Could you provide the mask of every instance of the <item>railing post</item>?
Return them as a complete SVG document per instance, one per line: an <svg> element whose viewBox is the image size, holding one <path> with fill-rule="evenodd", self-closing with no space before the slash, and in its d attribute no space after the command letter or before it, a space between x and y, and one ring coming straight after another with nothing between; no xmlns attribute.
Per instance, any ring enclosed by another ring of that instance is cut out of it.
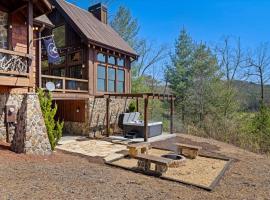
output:
<svg viewBox="0 0 270 200"><path fill-rule="evenodd" d="M66 79L64 78L62 79L63 83L62 81L63 91L63 93L65 93L66 87Z"/></svg>

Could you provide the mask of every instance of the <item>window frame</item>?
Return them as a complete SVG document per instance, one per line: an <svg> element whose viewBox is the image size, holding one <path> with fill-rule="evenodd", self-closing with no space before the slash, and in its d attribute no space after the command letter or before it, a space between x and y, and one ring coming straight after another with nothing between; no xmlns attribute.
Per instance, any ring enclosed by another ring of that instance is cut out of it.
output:
<svg viewBox="0 0 270 200"><path fill-rule="evenodd" d="M97 70L96 71L96 79L95 77L96 83L96 93L106 94L107 93L125 93L126 91L126 86L127 82L126 75L128 67L126 64L125 57L122 57L100 51L96 51L94 60L95 60ZM98 66L100 65L104 66L106 70L105 91L99 91L98 86ZM110 67L111 68L115 69L115 78L114 83L115 81L114 90L115 91L109 91L109 77L108 73ZM123 81L119 81L123 84L123 90L122 92L118 92L118 72L119 70L124 72L124 79ZM103 62L98 60L98 54L101 53L105 55L106 56L105 58L106 62L105 63ZM109 56L113 56L115 59L115 65L111 64L108 62L109 58ZM123 59L124 63L124 66L118 66L118 60L119 58Z"/></svg>

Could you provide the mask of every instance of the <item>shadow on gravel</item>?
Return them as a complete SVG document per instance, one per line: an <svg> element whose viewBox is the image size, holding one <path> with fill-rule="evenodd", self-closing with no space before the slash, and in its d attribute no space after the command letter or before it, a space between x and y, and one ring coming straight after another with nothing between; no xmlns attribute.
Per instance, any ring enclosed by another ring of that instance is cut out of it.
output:
<svg viewBox="0 0 270 200"><path fill-rule="evenodd" d="M152 143L152 146L158 148L163 149L167 149L172 151L176 151L176 145L175 147L174 143L183 143L185 144L198 146L202 147L201 153L205 155L214 156L221 156L225 158L229 158L226 155L216 152L220 150L220 147L216 146L217 145L210 144L206 142L196 142L190 139L178 136L173 138L172 138L162 141L160 141Z"/></svg>

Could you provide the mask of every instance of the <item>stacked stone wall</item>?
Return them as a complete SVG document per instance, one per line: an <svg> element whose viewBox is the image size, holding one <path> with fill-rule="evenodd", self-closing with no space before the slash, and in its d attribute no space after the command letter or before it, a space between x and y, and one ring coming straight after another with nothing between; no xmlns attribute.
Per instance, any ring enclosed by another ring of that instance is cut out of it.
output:
<svg viewBox="0 0 270 200"><path fill-rule="evenodd" d="M18 118L15 132L14 137L12 143L12 150L18 153L32 154L39 155L49 155L51 152L51 147L49 141L45 124L42 114L39 101L37 94L33 93L27 93L24 97L21 107L18 112Z"/></svg>

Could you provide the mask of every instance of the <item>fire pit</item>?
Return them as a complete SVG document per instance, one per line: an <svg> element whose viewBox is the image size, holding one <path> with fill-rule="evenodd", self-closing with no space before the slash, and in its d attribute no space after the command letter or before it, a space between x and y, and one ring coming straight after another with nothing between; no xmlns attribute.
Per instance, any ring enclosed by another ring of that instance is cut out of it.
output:
<svg viewBox="0 0 270 200"><path fill-rule="evenodd" d="M186 158L184 156L175 154L165 154L167 155L163 155L162 157L167 158L173 160L173 162L168 166L171 168L177 168L179 167L185 162Z"/></svg>

